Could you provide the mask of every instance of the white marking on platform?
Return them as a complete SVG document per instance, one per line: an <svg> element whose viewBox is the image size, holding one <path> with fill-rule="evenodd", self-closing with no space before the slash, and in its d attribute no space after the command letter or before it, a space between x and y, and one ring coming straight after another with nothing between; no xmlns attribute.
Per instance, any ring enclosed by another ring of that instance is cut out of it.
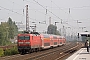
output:
<svg viewBox="0 0 90 60"><path fill-rule="evenodd" d="M83 50L79 51L81 52L72 60L75 60Z"/></svg>
<svg viewBox="0 0 90 60"><path fill-rule="evenodd" d="M87 48L82 48L76 52L72 55L65 60L90 60L90 52L87 52Z"/></svg>

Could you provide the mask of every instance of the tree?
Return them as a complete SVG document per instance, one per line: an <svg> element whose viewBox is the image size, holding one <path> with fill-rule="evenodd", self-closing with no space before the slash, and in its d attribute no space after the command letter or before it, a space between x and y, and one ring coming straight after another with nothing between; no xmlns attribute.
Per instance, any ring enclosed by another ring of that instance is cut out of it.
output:
<svg viewBox="0 0 90 60"><path fill-rule="evenodd" d="M9 26L9 38L13 39L16 34L17 36L18 31L17 24L16 26L15 21L14 23L10 17L9 18L7 22Z"/></svg>
<svg viewBox="0 0 90 60"><path fill-rule="evenodd" d="M14 28L14 35L15 37L18 33L18 28L16 24L15 25L15 21L13 22Z"/></svg>
<svg viewBox="0 0 90 60"><path fill-rule="evenodd" d="M57 31L57 26L56 26L52 24L50 24L47 29L47 33L49 34L53 34L60 35L59 31Z"/></svg>
<svg viewBox="0 0 90 60"><path fill-rule="evenodd" d="M15 25L15 21L14 23L10 17L9 17L7 22L1 22L0 27L0 45L6 45L11 43L10 40L10 39L14 38L14 35L15 37L18 33L18 29L16 23Z"/></svg>
<svg viewBox="0 0 90 60"><path fill-rule="evenodd" d="M8 26L7 22L2 22L0 26L0 45L8 45L6 44L11 42L8 40L8 33L7 35L8 29L5 27L9 27Z"/></svg>

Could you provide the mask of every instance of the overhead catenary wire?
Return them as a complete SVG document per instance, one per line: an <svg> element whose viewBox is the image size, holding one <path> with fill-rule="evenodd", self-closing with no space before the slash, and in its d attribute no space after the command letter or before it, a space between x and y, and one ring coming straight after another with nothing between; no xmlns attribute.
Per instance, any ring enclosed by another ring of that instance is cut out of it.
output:
<svg viewBox="0 0 90 60"><path fill-rule="evenodd" d="M62 23L62 19L56 15L51 11L49 10L45 7L35 0L32 0L35 2L43 8L49 12L56 17L61 20ZM67 25L72 26L72 25L67 24ZM51 2L52 2L52 1L51 0ZM59 7L59 9L60 9L60 8ZM74 27L74 26L73 25L73 27Z"/></svg>
<svg viewBox="0 0 90 60"><path fill-rule="evenodd" d="M47 11L54 15L56 17L61 20L62 23L62 19L49 10L42 5L38 2L36 0L32 0L34 1L39 5L45 9L47 9ZM70 26L70 25L69 24L69 26ZM71 24L71 26L72 26L72 25Z"/></svg>
<svg viewBox="0 0 90 60"><path fill-rule="evenodd" d="M19 15L23 15L22 16L24 15L17 12L4 7L0 6L1 8L9 11L15 13ZM31 18L30 19L37 21L37 19Z"/></svg>
<svg viewBox="0 0 90 60"><path fill-rule="evenodd" d="M45 9L45 13L39 11L38 9L34 11L37 11L47 16L51 16L48 14L48 9L47 9L47 6L45 7L39 3L37 2L39 5ZM55 16L55 14L50 11L49 12ZM37 21L37 19L33 18L34 21ZM30 1L27 1L27 2L30 2ZM31 6L29 6L31 8ZM32 8L35 9L33 7ZM60 19L59 17L57 16ZM26 0L25 0L26 1ZM31 18L32 19L32 18ZM53 18L52 19L53 19Z"/></svg>
<svg viewBox="0 0 90 60"><path fill-rule="evenodd" d="M35 0L32 1L34 1L39 5L45 9L47 9L48 13L49 12L59 19L62 20L62 19L49 10L45 7Z"/></svg>
<svg viewBox="0 0 90 60"><path fill-rule="evenodd" d="M71 15L69 16L73 19L71 20L74 20L70 13L71 13L71 9L73 9L76 8L74 9L79 8L85 8L90 7L90 6L85 6L77 7L67 8L70 10L68 11L69 13L66 12L58 6L56 5L58 4L55 4L52 0L52 4L53 2L60 10L62 10L69 15ZM73 26L69 24L67 24L70 26Z"/></svg>
<svg viewBox="0 0 90 60"><path fill-rule="evenodd" d="M29 19L36 21L38 20L34 18L30 18L29 16ZM37 11L45 15L44 13L38 10L34 10ZM24 9L22 9L23 13L23 15L21 14L23 17L24 13ZM13 2L12 3L16 4L18 3ZM17 5L21 6L20 5L20 4ZM22 0L25 1L27 0ZM29 2L31 1L26 1ZM29 7L31 8L30 5ZM12 9L11 11L13 11ZM9 8L9 10L10 10L10 9Z"/></svg>
<svg viewBox="0 0 90 60"><path fill-rule="evenodd" d="M9 9L4 7L0 6L2 8L9 11L13 12L17 14L21 15L23 15L19 13Z"/></svg>
<svg viewBox="0 0 90 60"><path fill-rule="evenodd" d="M19 15L23 15L19 13L14 11L14 10L10 10L11 9L8 10L6 7L5 11L6 10L10 11L9 10L12 12L15 13ZM54 13L52 12L50 10L48 11L48 9L42 5L42 8L43 6L46 11L46 8L48 12L50 11L50 12L51 13L55 14ZM33 18L29 18L36 21L38 20L34 18ZM58 19L58 16L56 14L54 16L56 15ZM85 7L84 5L83 9ZM39 2L38 3L41 5ZM45 15L44 12L43 14ZM59 18L61 19L60 16ZM26 0L22 0L24 1ZM33 0L35 1L37 0ZM89 7L88 5L87 7ZM15 3L14 2L14 4L15 4Z"/></svg>
<svg viewBox="0 0 90 60"><path fill-rule="evenodd" d="M59 9L63 11L67 14L70 15L70 7L69 9L69 13L66 12L58 6L57 5L58 4L55 4L52 0L53 5L54 3ZM66 24L72 27L75 27L69 24ZM61 25L62 23L62 18L61 20ZM72 19L74 20L73 17Z"/></svg>

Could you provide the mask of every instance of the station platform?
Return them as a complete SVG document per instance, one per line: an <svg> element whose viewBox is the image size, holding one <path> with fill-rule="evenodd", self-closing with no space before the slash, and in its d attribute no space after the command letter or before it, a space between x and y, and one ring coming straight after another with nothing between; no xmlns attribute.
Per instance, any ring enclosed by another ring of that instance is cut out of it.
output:
<svg viewBox="0 0 90 60"><path fill-rule="evenodd" d="M82 48L76 52L68 58L65 60L90 60L90 49L89 47L89 52L87 52L87 48Z"/></svg>

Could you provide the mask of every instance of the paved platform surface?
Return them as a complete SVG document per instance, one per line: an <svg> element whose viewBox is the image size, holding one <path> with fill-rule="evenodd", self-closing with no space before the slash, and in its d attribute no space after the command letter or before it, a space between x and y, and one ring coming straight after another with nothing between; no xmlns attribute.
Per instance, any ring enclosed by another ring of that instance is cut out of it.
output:
<svg viewBox="0 0 90 60"><path fill-rule="evenodd" d="M65 60L90 60L90 49L89 47L89 51L88 53L86 48L81 48L81 49L72 55L68 58Z"/></svg>

